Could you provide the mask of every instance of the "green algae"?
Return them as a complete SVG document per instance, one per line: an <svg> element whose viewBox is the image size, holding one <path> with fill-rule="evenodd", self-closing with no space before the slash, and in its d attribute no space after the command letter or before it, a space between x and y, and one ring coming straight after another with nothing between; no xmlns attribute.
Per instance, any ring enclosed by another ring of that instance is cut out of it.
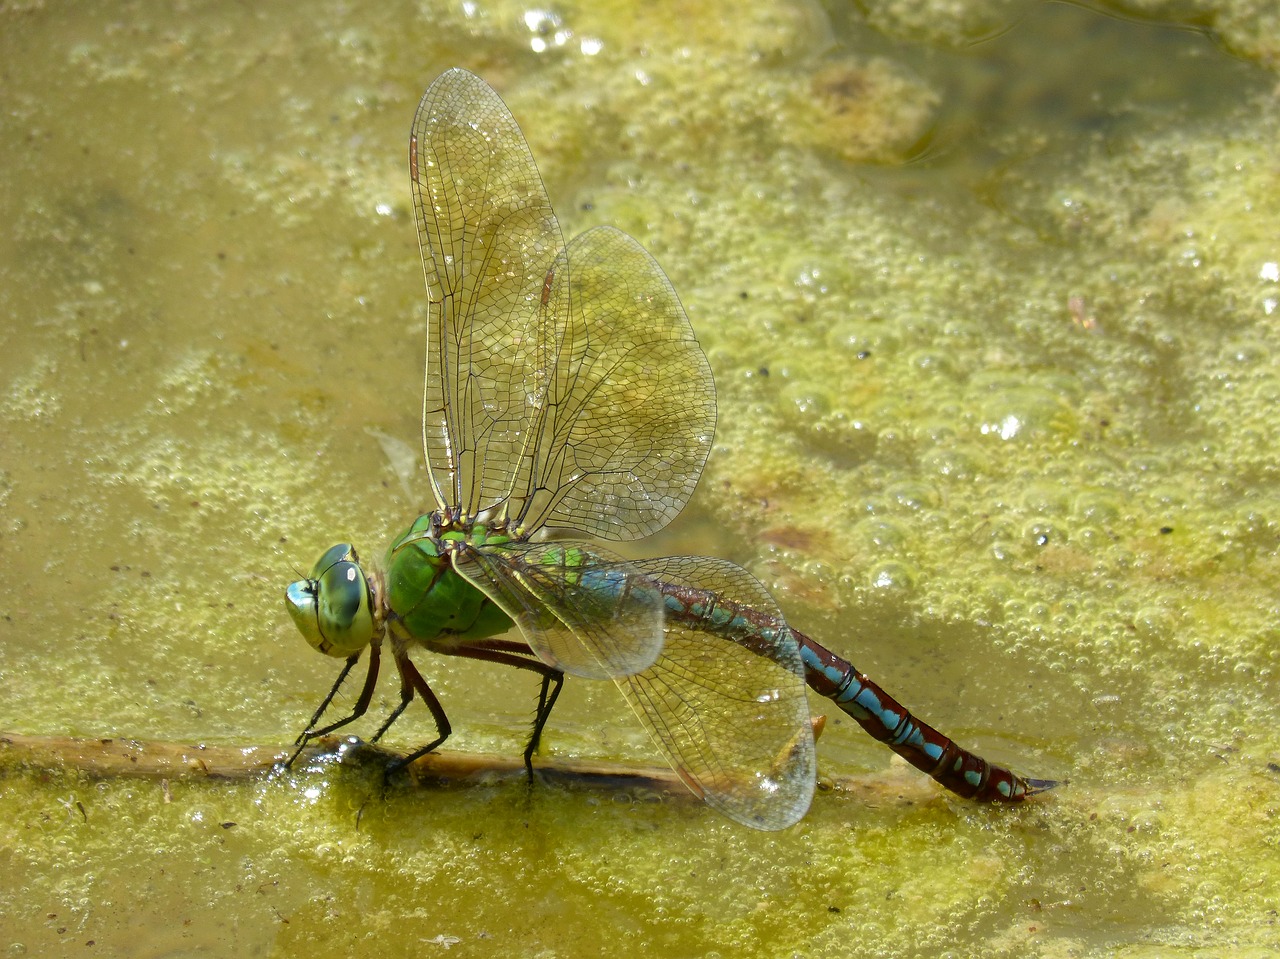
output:
<svg viewBox="0 0 1280 959"><path fill-rule="evenodd" d="M525 130L568 232L609 221L635 234L668 270L712 362L721 398L717 445L687 517L642 552L710 552L747 564L793 618L960 741L1027 774L1070 777L1071 785L1028 809L990 810L947 800L882 809L823 792L798 828L762 837L692 804L506 784L389 793L357 771L313 771L245 786L96 782L70 774L3 770L0 936L11 954L155 952L518 955L1116 955L1267 954L1277 948L1277 545L1277 118L1270 77L1192 33L1102 19L1079 8L1051 22L1055 69L1034 71L1038 22L957 56L942 6L986 37L1011 11L994 4L868 7L873 30L797 5L725 9L618 5L524 14L508 6L319 8L306 20L198 4L173 21L149 11L5 12L8 172L0 197L10 228L1 239L0 556L9 581L0 609L0 730L247 744L290 742L330 683L330 666L295 635L281 605L283 586L332 542L347 538L374 555L416 513L365 426L413 441L419 397L422 298L403 159L408 120L426 82L455 62L482 73L502 91ZM464 748L520 750L536 690L499 670L423 661ZM554 754L651 757L612 688L572 682L547 734ZM825 769L884 768L888 753L836 722L819 744ZM1243 4L1214 7L1217 22L1266 25ZM1072 80L1096 73L1161 81L1094 88ZM417 715L395 728L394 744L415 745L427 719ZM996 72L1000 95L955 105Z"/></svg>

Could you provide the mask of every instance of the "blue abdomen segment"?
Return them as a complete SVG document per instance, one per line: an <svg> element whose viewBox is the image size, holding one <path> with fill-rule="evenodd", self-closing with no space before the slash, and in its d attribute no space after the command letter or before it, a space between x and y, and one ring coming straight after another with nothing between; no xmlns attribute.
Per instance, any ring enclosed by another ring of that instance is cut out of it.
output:
<svg viewBox="0 0 1280 959"><path fill-rule="evenodd" d="M1023 778L964 749L932 727L916 719L909 711L877 685L847 662L798 631L792 630L798 644L810 688L833 701L876 739L884 743L909 762L957 794L980 801L1015 802L1058 785L1055 781Z"/></svg>
<svg viewBox="0 0 1280 959"><path fill-rule="evenodd" d="M979 801L1016 802L1057 785L1054 781L1023 778L964 749L939 731L914 717L906 708L848 662L784 622L761 587L756 584L762 598L758 604L728 601L716 592L661 581L665 613L669 619L732 640L737 645L802 673L808 687L833 701L868 733L956 794Z"/></svg>
<svg viewBox="0 0 1280 959"><path fill-rule="evenodd" d="M685 586L661 583L665 615L670 621L726 639L799 675L803 672L798 651L787 626L780 616L753 606L728 600L714 592Z"/></svg>
<svg viewBox="0 0 1280 959"><path fill-rule="evenodd" d="M741 607L721 601L713 595L685 589L677 593L664 593L664 606L667 615L681 622L696 622L706 631L734 639L740 643L747 639L749 645L762 645L773 646L782 624L753 610L749 612Z"/></svg>

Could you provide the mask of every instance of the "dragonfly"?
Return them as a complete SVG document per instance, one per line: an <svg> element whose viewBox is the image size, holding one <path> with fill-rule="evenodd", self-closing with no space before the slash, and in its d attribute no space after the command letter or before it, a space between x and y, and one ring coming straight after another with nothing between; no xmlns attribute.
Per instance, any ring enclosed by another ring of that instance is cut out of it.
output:
<svg viewBox="0 0 1280 959"><path fill-rule="evenodd" d="M377 742L417 697L431 711L436 738L390 763L395 770L436 749L452 732L446 712L410 656L418 650L515 667L540 677L537 707L524 759L528 773L566 675L614 682L681 780L715 810L744 825L773 831L792 825L808 811L816 784L816 755L807 688L829 699L877 739L956 794L981 801L1018 802L1058 784L1050 780L1023 778L968 751L912 714L850 663L788 624L773 597L748 571L723 559L695 555L625 560L598 542L642 539L669 524L691 497L712 446L717 415L713 374L671 283L652 256L632 236L605 225L565 243L532 154L511 112L485 80L457 67L436 78L419 102L409 138L409 171L428 302L421 441L434 505L391 544L380 567L362 562L350 542L327 549L307 577L287 586L286 607L309 645L346 663L297 741L291 764L309 742L361 718L372 702L384 649L391 655L400 679L400 700L371 740ZM321 721L367 649L365 680L349 715L323 725Z"/></svg>

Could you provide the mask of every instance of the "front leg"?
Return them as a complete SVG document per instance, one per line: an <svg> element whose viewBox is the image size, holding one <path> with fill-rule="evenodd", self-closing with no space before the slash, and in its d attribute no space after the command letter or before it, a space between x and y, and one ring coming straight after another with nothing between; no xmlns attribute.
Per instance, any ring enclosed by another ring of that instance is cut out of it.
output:
<svg viewBox="0 0 1280 959"><path fill-rule="evenodd" d="M363 716L368 710L379 673L380 661L380 644L374 643L371 647L369 665L361 692L351 713L344 718L320 728L315 727L332 702L338 691L360 658L360 651L349 657L329 692L311 718L306 728L295 741L296 749L284 764L284 768L290 768L307 744L316 738L329 734Z"/></svg>

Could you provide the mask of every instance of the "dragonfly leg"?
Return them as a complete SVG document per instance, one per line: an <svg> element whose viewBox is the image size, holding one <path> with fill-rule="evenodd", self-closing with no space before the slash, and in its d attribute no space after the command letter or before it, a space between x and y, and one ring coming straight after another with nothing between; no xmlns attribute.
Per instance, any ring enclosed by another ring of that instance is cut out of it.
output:
<svg viewBox="0 0 1280 959"><path fill-rule="evenodd" d="M532 735L523 753L527 776L531 783L533 775L532 757L537 751L543 730L563 686L563 672L542 662L535 655L527 644L505 640L486 640L472 645L464 645L448 651L449 654L516 667L538 673L542 678L537 709L535 715Z"/></svg>
<svg viewBox="0 0 1280 959"><path fill-rule="evenodd" d="M437 727L438 735L436 739L407 755L391 761L385 769L388 775L406 767L419 758L434 750L451 735L451 726L441 703L404 651L396 650L395 661L401 677L401 701L370 741L376 743L404 711L412 700L415 692L420 696L431 712Z"/></svg>
<svg viewBox="0 0 1280 959"><path fill-rule="evenodd" d="M321 717L331 704L338 691L360 658L359 651L349 657L330 690L302 732L295 741L296 749L284 764L284 768L290 768L302 751L311 740L328 734L363 716L368 710L376 684L380 663L380 646L374 643L371 648L369 664L364 683L353 710L348 716L320 728L316 726Z"/></svg>
<svg viewBox="0 0 1280 959"><path fill-rule="evenodd" d="M530 739L524 752L524 760L528 781L533 782L532 756L537 752L543 730L563 686L564 673L547 667L548 671L543 673L537 710Z"/></svg>

